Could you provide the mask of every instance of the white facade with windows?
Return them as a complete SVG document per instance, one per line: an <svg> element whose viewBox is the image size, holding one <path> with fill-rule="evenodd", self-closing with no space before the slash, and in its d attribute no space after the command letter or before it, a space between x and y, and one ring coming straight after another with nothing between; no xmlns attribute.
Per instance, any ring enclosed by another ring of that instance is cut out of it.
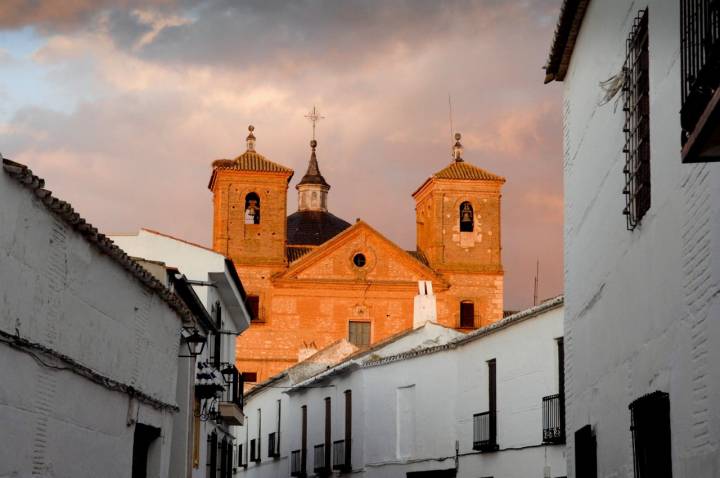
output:
<svg viewBox="0 0 720 478"><path fill-rule="evenodd" d="M174 268L190 282L193 290L204 306L212 323L203 331L207 336L208 342L202 354L196 359L198 364L208 365L209 370L221 372L234 367L236 350L234 338L249 327L250 318L244 303L244 291L231 262L223 255L198 245L146 229L142 229L135 235L111 235L112 240L133 256L149 260L160 261L170 268ZM180 416L176 425L179 431L173 450L172 472L174 477L211 478L224 478L232 474L237 453L238 429L237 414L242 421L242 382L238 386L238 397L230 397L233 383L227 383L221 398L200 398L192 386L179 389L178 401L181 409L188 412ZM191 377L201 371L196 366L195 360L188 360L184 363L188 367L187 375ZM223 379L232 380L232 374L223 374ZM238 409L233 412L233 402L237 402ZM215 361L215 354L219 347L219 356ZM229 412L225 417L224 410Z"/></svg>
<svg viewBox="0 0 720 478"><path fill-rule="evenodd" d="M2 159L0 175L0 445L0 477L90 477L127 478L131 476L170 477L174 417L178 414L176 390L182 327L194 319L174 295L71 209L70 205L53 197L44 187L44 181L22 165Z"/></svg>
<svg viewBox="0 0 720 478"><path fill-rule="evenodd" d="M562 298L557 298L467 335L461 334L431 323L405 334L404 338L380 344L365 352L354 355L327 370L299 382L282 375L258 386L258 390L250 393L246 405L250 423L259 410L262 416L261 440L267 441L266 417L275 427L277 400L281 400L280 432L282 437L279 457L269 459L263 451L259 460L239 469L240 476L253 477L312 476L345 472L368 477L429 476L565 477L565 449L560 431L560 400L547 405L555 407L553 429L544 434L543 417L543 398L559 399L563 330ZM495 435L493 443L480 444L475 416L490 411L490 381L488 361L495 362ZM257 436L252 424L247 432L250 439ZM329 457L325 457L326 444L330 445Z"/></svg>
<svg viewBox="0 0 720 478"><path fill-rule="evenodd" d="M568 469L570 477L636 476L706 478L720 475L720 264L720 164L705 162L713 153L699 143L714 138L700 134L719 125L712 109L718 94L716 73L704 71L700 51L716 70L720 44L716 27L720 13L716 2L705 0L592 1L564 2L549 62L547 81L564 80L565 268L567 391ZM649 208L629 227L624 213L629 171L634 171L632 154L644 146L649 147L649 175L640 182L649 194ZM708 83L701 89L708 102L696 111L705 112L698 123L688 130L687 116L693 114L688 99L701 80ZM650 125L641 144L626 141L635 124ZM617 97L609 83L604 92L598 83L619 74ZM628 122L628 114L647 97L640 116ZM622 95L629 91L642 91L638 99ZM645 58L636 65L626 59Z"/></svg>

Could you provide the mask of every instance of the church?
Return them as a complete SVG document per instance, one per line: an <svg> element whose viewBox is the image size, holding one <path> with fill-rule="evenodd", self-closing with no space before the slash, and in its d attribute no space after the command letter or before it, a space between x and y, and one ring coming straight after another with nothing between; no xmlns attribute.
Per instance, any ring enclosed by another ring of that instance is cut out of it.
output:
<svg viewBox="0 0 720 478"><path fill-rule="evenodd" d="M464 161L460 134L456 134L451 162L430 177L413 192L417 229L417 249L405 251L361 219L352 224L330 213L328 198L331 187L320 171L316 140L311 140L308 170L296 185L299 209L288 216L286 195L295 171L263 156L257 151L253 125L249 127L245 152L233 159L214 160L209 185L213 195L213 249L233 260L247 293L247 303L252 319L250 328L237 339L237 366L249 384L265 380L342 338L362 348L413 327L413 307L419 281L430 281L436 298L438 324L466 332L503 318L503 270L501 256L500 206L501 188L506 179Z"/></svg>

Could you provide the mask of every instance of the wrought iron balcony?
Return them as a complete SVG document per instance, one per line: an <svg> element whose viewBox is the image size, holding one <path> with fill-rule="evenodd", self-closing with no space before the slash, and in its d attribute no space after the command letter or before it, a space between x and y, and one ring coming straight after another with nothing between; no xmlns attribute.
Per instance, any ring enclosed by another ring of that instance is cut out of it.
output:
<svg viewBox="0 0 720 478"><path fill-rule="evenodd" d="M349 472L352 468L350 460L350 442L346 442L345 440L339 440L334 442L333 443L333 462L332 466L333 470L338 470L341 472Z"/></svg>
<svg viewBox="0 0 720 478"><path fill-rule="evenodd" d="M313 469L316 474L325 474L330 471L327 465L326 461L325 444L319 444L314 446L314 454Z"/></svg>
<svg viewBox="0 0 720 478"><path fill-rule="evenodd" d="M291 476L304 478L306 475L306 467L305 460L306 450L295 450L291 452Z"/></svg>
<svg viewBox="0 0 720 478"><path fill-rule="evenodd" d="M681 115L682 137L682 162L720 161L720 0L681 0L680 5L681 27L681 67L682 97Z"/></svg>
<svg viewBox="0 0 720 478"><path fill-rule="evenodd" d="M227 365L221 372L226 384L225 388L222 392L219 402L218 411L221 419L230 425L243 425L244 416L243 411L243 387L242 376L234 365Z"/></svg>
<svg viewBox="0 0 720 478"><path fill-rule="evenodd" d="M476 450L485 452L498 450L498 447L496 435L496 412L492 411L481 413L473 415L473 449Z"/></svg>
<svg viewBox="0 0 720 478"><path fill-rule="evenodd" d="M279 443L279 435L276 431L268 434L268 457L272 458L276 458L280 456Z"/></svg>
<svg viewBox="0 0 720 478"><path fill-rule="evenodd" d="M564 397L558 394L547 396L542 398L543 443L561 444L565 443L564 418Z"/></svg>

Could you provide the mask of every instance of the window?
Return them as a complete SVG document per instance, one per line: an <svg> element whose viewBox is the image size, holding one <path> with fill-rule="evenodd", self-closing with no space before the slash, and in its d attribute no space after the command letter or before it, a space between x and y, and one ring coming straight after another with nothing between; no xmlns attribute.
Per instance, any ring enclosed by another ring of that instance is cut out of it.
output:
<svg viewBox="0 0 720 478"><path fill-rule="evenodd" d="M356 267L361 268L365 266L366 264L366 258L364 254L360 253L354 255L353 259L353 263L354 263Z"/></svg>
<svg viewBox="0 0 720 478"><path fill-rule="evenodd" d="M629 407L631 414L631 427L633 447L635 478L672 478L670 419L670 409L669 394L658 391L635 400Z"/></svg>
<svg viewBox="0 0 720 478"><path fill-rule="evenodd" d="M246 382L253 383L257 382L257 372L243 372L242 375L243 381Z"/></svg>
<svg viewBox="0 0 720 478"><path fill-rule="evenodd" d="M213 337L213 346L211 352L211 361L216 369L220 369L221 359L221 352L222 336L220 332L222 329L222 311L220 303L216 302L211 309L213 313L217 330Z"/></svg>
<svg viewBox="0 0 720 478"><path fill-rule="evenodd" d="M324 469L328 471L331 470L331 454L330 452L332 443L331 424L331 398L326 396L325 401L325 424L324 447Z"/></svg>
<svg viewBox="0 0 720 478"><path fill-rule="evenodd" d="M712 133L717 126L717 115L720 111L717 100L720 93L720 77L717 73L717 59L720 51L720 5L716 0L681 0L680 5L681 62L682 102L680 118L682 129L682 162L703 162L720 160L718 152L718 137Z"/></svg>
<svg viewBox="0 0 720 478"><path fill-rule="evenodd" d="M470 202L465 202L461 203L459 211L460 223L460 232L472 232L474 229L474 217L473 208Z"/></svg>
<svg viewBox="0 0 720 478"><path fill-rule="evenodd" d="M370 330L371 324L368 322L351 321L349 324L349 341L356 346L360 348L368 347L370 344Z"/></svg>
<svg viewBox="0 0 720 478"><path fill-rule="evenodd" d="M256 439L251 439L250 442L250 461L257 461L258 459L259 451L257 448Z"/></svg>
<svg viewBox="0 0 720 478"><path fill-rule="evenodd" d="M497 406L496 397L497 393L496 388L496 359L492 359L487 362L488 368L488 412L478 413L473 416L473 449L485 452L489 452L498 450L497 439L497 417L496 412Z"/></svg>
<svg viewBox="0 0 720 478"><path fill-rule="evenodd" d="M251 321L260 321L259 308L259 296L248 295L245 302L247 311L250 316Z"/></svg>
<svg viewBox="0 0 720 478"><path fill-rule="evenodd" d="M247 194L245 200L245 224L260 224L260 198L256 193L252 192Z"/></svg>
<svg viewBox="0 0 720 478"><path fill-rule="evenodd" d="M214 431L208 436L207 443L207 469L206 476L209 478L217 478L217 450L218 442L217 435Z"/></svg>
<svg viewBox="0 0 720 478"><path fill-rule="evenodd" d="M138 422L135 426L133 441L132 470L132 478L145 478L160 472L159 451L156 439L160 437L160 428L153 427Z"/></svg>
<svg viewBox="0 0 720 478"><path fill-rule="evenodd" d="M596 438L590 425L586 425L575 432L575 474L576 478L597 478L597 461Z"/></svg>
<svg viewBox="0 0 720 478"><path fill-rule="evenodd" d="M475 328L474 309L474 303L471 301L462 301L460 305L460 328Z"/></svg>
<svg viewBox="0 0 720 478"><path fill-rule="evenodd" d="M648 38L648 13L647 9L640 12L634 22L632 31L626 43L627 54L623 70L624 74L623 95L625 122L623 129L625 136L624 152L625 156L625 185L623 191L626 201L624 212L628 230L634 230L649 209L651 201L650 180L650 127L649 104L649 61Z"/></svg>

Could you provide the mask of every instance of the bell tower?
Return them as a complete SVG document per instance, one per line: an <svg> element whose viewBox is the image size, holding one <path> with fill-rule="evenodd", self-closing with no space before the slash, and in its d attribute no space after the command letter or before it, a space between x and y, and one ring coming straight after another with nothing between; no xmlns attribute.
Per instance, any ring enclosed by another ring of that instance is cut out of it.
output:
<svg viewBox="0 0 720 478"><path fill-rule="evenodd" d="M287 194L288 184L293 175L293 170L269 160L255 150L254 126L250 125L248 131L246 151L234 159L222 159L212 162L213 171L208 188L213 192L214 215L213 234L213 249L231 258L237 266L284 266L286 262L285 247L287 228L286 222L287 210Z"/></svg>
<svg viewBox="0 0 720 478"><path fill-rule="evenodd" d="M475 320L466 319L476 327L502 318L502 302L503 272L501 252L501 221L500 212L501 188L506 179L464 161L460 134L456 132L451 163L427 179L413 194L416 206L417 248L426 258L431 267L448 279L458 303L448 305L452 309L456 308L460 316L460 303L472 304Z"/></svg>

